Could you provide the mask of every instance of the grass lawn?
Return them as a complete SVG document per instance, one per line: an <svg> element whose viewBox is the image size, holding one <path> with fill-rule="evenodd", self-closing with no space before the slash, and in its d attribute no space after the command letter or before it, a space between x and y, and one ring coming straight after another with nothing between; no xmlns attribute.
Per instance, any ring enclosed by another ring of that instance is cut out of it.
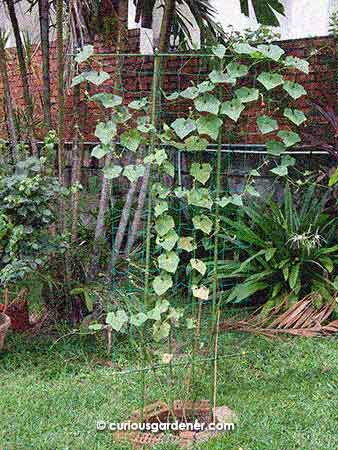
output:
<svg viewBox="0 0 338 450"><path fill-rule="evenodd" d="M41 337L10 336L7 341L6 350L0 357L0 448L4 450L47 450L51 449L64 450L119 450L131 448L120 443L114 443L110 432L96 432L96 420L116 421L127 419L129 412L140 407L142 376L139 372L121 375L113 373L116 369L99 365L97 361L104 357L102 341L92 336L87 337L72 336L59 340L52 348L53 338ZM203 450L336 450L338 446L337 421L338 417L337 390L337 341L330 339L289 338L281 340L271 340L247 335L227 334L220 340L220 353L232 355L219 361L218 405L226 404L236 411L240 421L234 431L202 445ZM187 368L178 366L174 371L177 386L168 387L169 374L167 368L146 373L147 401L187 397ZM210 371L204 363L196 367L195 392L199 399L210 397ZM157 449L173 449L178 447L160 444ZM123 355L123 341L120 348Z"/></svg>

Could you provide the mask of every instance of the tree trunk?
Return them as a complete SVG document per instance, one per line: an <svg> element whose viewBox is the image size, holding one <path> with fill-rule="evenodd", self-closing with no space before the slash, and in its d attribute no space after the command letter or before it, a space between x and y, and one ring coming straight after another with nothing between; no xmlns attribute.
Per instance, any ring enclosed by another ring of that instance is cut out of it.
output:
<svg viewBox="0 0 338 450"><path fill-rule="evenodd" d="M38 151L33 135L33 104L32 99L30 93L29 83L29 79L25 59L24 50L17 18L15 8L14 0L5 0L7 5L8 10L11 22L16 43L16 47L19 65L20 73L23 85L23 94L26 107L26 111L28 119L28 139L29 139L33 155L37 155Z"/></svg>
<svg viewBox="0 0 338 450"><path fill-rule="evenodd" d="M57 0L56 11L57 44L57 56L58 88L57 92L58 104L58 175L59 183L63 186L65 185L64 172L64 121L65 111L64 88L64 50L63 27L63 0ZM60 198L60 230L63 234L66 226L65 211L65 204L62 195Z"/></svg>
<svg viewBox="0 0 338 450"><path fill-rule="evenodd" d="M148 165L143 178L142 185L139 195L137 208L134 217L130 232L130 238L128 238L126 252L128 256L131 251L135 241L140 224L141 219L146 199L146 195L148 190L148 186L150 178L150 169ZM173 13L175 9L176 5L176 0L166 0L165 7L162 20L160 33L159 52L163 52L167 51L170 43L170 39L172 23ZM160 81L158 86L152 89L156 91L160 88L161 81ZM163 65L161 60L160 66ZM152 100L149 101L152 103Z"/></svg>
<svg viewBox="0 0 338 450"><path fill-rule="evenodd" d="M51 111L50 92L50 80L49 47L49 0L39 0L39 11L40 33L41 44L42 60L43 86L43 101L44 123L46 130L52 129Z"/></svg>
<svg viewBox="0 0 338 450"><path fill-rule="evenodd" d="M9 137L10 144L12 149L12 153L13 161L16 162L17 160L17 150L18 142L17 131L15 127L14 119L14 115L9 82L8 75L6 56L5 47L5 41L1 35L0 38L0 71L3 85L4 95L4 104L6 112Z"/></svg>
<svg viewBox="0 0 338 450"><path fill-rule="evenodd" d="M73 98L73 102L74 124L75 122L74 128L75 134L73 142L72 155L71 184L74 190L72 193L71 200L72 221L71 238L72 242L75 242L77 239L77 235L79 212L79 205L80 195L79 186L81 178L81 152L80 133L81 135L80 126L80 99L81 91L79 85L74 88Z"/></svg>

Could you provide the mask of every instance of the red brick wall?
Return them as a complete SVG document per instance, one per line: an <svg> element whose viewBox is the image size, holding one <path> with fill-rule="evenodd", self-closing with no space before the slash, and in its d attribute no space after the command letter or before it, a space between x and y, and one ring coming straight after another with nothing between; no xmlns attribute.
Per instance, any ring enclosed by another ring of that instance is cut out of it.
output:
<svg viewBox="0 0 338 450"><path fill-rule="evenodd" d="M307 99L321 99L325 103L323 92L331 99L336 99L337 91L336 43L333 37L325 37L282 41L279 45L283 47L287 54L308 59L310 63L310 74L306 75L300 72L290 70L289 78L302 84L308 92L307 98L303 97L296 102L296 106L307 114L309 119L306 123L306 129L311 130L315 127L317 133L325 133L325 126L320 122L320 118L314 114ZM150 91L153 67L153 60L152 56L142 57L132 56L124 58L123 70L120 74L123 86L125 102L129 103L132 99L148 95ZM194 81L202 81L209 71L206 65L206 60L195 58L171 57L165 70L164 89L168 93L178 89L184 89ZM257 112L268 113L264 107L260 112L251 108L244 114L242 119L236 124L229 124L225 137L225 142L254 143L263 142L262 135L256 130L256 120ZM37 121L42 115L41 99L42 95L41 72L41 51L37 49L34 56L34 62L31 68L31 89L35 104L35 110ZM23 107L22 86L14 52L11 52L11 57L9 61L10 79L12 96L15 106L19 109ZM104 117L101 109L90 102L88 112L88 116L84 133L85 140L91 142L97 139L93 135L96 122ZM103 57L98 59L98 65L111 75L111 79L99 88L92 88L90 94L101 91L109 92L113 90L115 71L113 57ZM164 101L160 107L164 116L169 122L176 114L185 115L189 112L187 102L180 103L170 106ZM55 46L51 50L52 108L54 127L56 123L56 61ZM68 89L66 99L66 140L71 141L73 134L72 92ZM139 47L139 37L138 30L129 30L129 52L137 52ZM6 129L3 109L0 103L0 132L2 137L6 137ZM97 41L95 47L97 53L110 53L112 49L106 48ZM253 77L248 77L240 82L245 85L253 85ZM278 120L281 126L289 124L279 115ZM2 88L0 84L0 97L2 97ZM280 100L278 91L276 101ZM44 131L39 129L42 137Z"/></svg>

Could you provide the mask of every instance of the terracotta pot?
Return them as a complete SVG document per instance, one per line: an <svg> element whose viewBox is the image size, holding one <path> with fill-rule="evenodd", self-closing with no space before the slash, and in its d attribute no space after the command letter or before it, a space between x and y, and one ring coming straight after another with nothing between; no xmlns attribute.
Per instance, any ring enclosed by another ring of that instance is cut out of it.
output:
<svg viewBox="0 0 338 450"><path fill-rule="evenodd" d="M4 345L4 343L6 335L11 323L10 319L6 314L2 313L0 313L0 351L1 351Z"/></svg>

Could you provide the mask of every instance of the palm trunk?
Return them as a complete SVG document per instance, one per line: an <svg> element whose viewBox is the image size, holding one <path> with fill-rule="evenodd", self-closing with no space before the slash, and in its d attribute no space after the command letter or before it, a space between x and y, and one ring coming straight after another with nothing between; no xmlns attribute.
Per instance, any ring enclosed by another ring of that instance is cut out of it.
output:
<svg viewBox="0 0 338 450"><path fill-rule="evenodd" d="M1 35L0 38L0 71L3 85L4 95L4 103L6 112L7 120L8 131L10 144L12 149L12 153L13 161L16 162L17 160L17 150L18 142L17 131L15 127L14 119L14 115L9 82L7 66L5 47L5 41Z"/></svg>
<svg viewBox="0 0 338 450"><path fill-rule="evenodd" d="M80 127L80 96L81 92L79 86L75 86L73 98L74 103L73 110L75 127L74 125L75 133L72 151L72 156L71 183L74 189L74 192L72 192L71 202L72 220L71 239L74 243L77 239L77 234L79 211L79 203L80 197L79 186L81 178L81 158Z"/></svg>
<svg viewBox="0 0 338 450"><path fill-rule="evenodd" d="M23 94L26 107L26 111L28 119L28 139L29 139L33 155L37 155L38 151L36 143L33 136L33 104L32 99L30 93L28 72L25 60L24 50L17 18L15 8L14 0L5 0L7 5L8 10L11 22L16 43L16 47L19 65L20 73L22 81L23 87Z"/></svg>
<svg viewBox="0 0 338 450"><path fill-rule="evenodd" d="M40 32L42 59L43 87L43 101L44 123L46 129L49 130L52 128L51 111L50 93L50 89L49 48L49 0L39 0L39 10Z"/></svg>
<svg viewBox="0 0 338 450"><path fill-rule="evenodd" d="M147 167L142 183L142 187L139 194L137 208L134 217L130 232L130 239L128 238L126 251L127 255L131 252L136 239L138 229L139 229L141 219L146 199L150 177L150 169L151 168ZM171 28L172 24L173 13L175 9L176 5L176 0L167 0L165 4L160 33L159 52L163 52L167 51L170 43ZM154 88L156 92L160 87L161 79L159 85ZM149 103L152 103L151 99Z"/></svg>
<svg viewBox="0 0 338 450"><path fill-rule="evenodd" d="M97 274L99 267L99 263L101 252L100 246L101 246L105 236L105 225L104 221L108 207L111 184L111 180L104 177L102 183L99 208L96 224L95 234L93 246L93 253L89 273L88 275L90 280L94 280ZM119 19L118 22L118 29L116 47L116 54L120 53L124 46L125 34L127 30L126 25L128 17L128 0L120 0L118 10ZM121 88L120 76L116 76L114 86L114 91L119 92ZM109 166L112 160L112 155L107 155L105 162L105 166ZM119 70L119 61L116 65L116 70Z"/></svg>

